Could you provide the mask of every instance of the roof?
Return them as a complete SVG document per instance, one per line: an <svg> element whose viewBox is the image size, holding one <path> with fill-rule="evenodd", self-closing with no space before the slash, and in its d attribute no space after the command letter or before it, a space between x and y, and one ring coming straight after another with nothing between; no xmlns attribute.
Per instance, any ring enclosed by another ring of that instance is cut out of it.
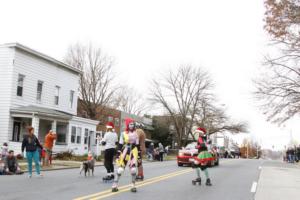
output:
<svg viewBox="0 0 300 200"><path fill-rule="evenodd" d="M18 43L8 43L0 45L0 47L5 47L16 48L24 51L34 55L38 57L46 60L50 62L58 65L62 67L72 71L79 74L83 72L82 71L76 68L58 60L44 54Z"/></svg>
<svg viewBox="0 0 300 200"><path fill-rule="evenodd" d="M23 107L14 108L9 110L13 113L24 114L33 114L50 117L55 117L64 119L68 119L68 120L72 118L72 115L59 111L51 109L34 106L21 106Z"/></svg>

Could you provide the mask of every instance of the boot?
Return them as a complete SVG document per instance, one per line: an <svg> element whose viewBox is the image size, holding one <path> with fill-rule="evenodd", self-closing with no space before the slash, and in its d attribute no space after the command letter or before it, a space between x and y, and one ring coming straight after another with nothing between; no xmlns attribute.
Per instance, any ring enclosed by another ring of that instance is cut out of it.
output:
<svg viewBox="0 0 300 200"><path fill-rule="evenodd" d="M208 186L212 186L211 181L209 178L206 180L206 185Z"/></svg>
<svg viewBox="0 0 300 200"><path fill-rule="evenodd" d="M197 185L201 185L201 178L197 178L193 180L192 181L193 186L194 185L199 184Z"/></svg>

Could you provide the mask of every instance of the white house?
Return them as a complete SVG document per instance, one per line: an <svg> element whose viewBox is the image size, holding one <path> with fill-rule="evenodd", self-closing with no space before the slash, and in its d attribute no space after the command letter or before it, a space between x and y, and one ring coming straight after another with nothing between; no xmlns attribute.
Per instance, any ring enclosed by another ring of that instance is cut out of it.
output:
<svg viewBox="0 0 300 200"><path fill-rule="evenodd" d="M39 52L17 43L10 43L8 44L0 45L0 146L5 142L9 142L9 148L15 150L17 153L21 151L21 144L23 136L26 132L26 128L29 124L35 128L35 134L43 144L46 133L51 129L57 132L58 137L53 151L61 151L72 150L77 154L82 154L87 153L89 149L94 150L97 121L76 117L80 70L66 64Z"/></svg>

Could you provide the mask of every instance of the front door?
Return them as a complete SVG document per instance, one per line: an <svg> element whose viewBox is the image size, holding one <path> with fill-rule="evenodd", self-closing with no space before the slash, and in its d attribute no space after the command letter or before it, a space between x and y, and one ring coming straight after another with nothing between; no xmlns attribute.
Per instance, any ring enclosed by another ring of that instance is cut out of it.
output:
<svg viewBox="0 0 300 200"><path fill-rule="evenodd" d="M20 136L21 122L14 121L13 128L13 134L12 141L14 141L19 142L20 140Z"/></svg>

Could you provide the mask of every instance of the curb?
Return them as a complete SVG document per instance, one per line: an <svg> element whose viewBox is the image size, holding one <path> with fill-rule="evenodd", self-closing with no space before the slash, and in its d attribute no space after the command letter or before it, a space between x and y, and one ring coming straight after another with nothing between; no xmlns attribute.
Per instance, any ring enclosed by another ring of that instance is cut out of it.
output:
<svg viewBox="0 0 300 200"><path fill-rule="evenodd" d="M53 171L62 170L75 169L79 167L64 167L66 168L61 168L47 169L42 169L39 171ZM97 164L99 165L95 165L95 167L104 166L104 164ZM29 171L27 170L22 171L25 173ZM32 172L35 172L37 170L32 170Z"/></svg>

